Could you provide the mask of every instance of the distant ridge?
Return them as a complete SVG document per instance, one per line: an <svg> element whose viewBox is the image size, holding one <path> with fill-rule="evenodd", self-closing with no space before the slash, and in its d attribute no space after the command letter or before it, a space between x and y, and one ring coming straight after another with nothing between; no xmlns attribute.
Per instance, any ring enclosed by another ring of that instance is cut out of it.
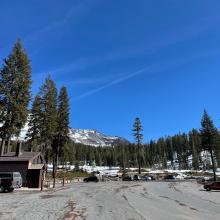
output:
<svg viewBox="0 0 220 220"><path fill-rule="evenodd" d="M94 147L102 146L100 147L109 146L115 146L115 145L123 143L127 144L130 142L124 138L116 136L112 136L106 135L94 129L78 129L72 128L70 129L69 130L69 136L72 141L76 143L80 143L85 145L96 146ZM24 128L22 128L20 134L18 138L16 137L12 138L15 140L17 139L18 140L25 141L26 134L28 129L28 125L26 124Z"/></svg>
<svg viewBox="0 0 220 220"><path fill-rule="evenodd" d="M81 143L87 145L94 146L98 147L99 146L105 147L103 146L114 146L121 143L129 143L129 141L124 138L116 136L109 136L101 133L96 130L92 129L70 129L70 138L76 143Z"/></svg>

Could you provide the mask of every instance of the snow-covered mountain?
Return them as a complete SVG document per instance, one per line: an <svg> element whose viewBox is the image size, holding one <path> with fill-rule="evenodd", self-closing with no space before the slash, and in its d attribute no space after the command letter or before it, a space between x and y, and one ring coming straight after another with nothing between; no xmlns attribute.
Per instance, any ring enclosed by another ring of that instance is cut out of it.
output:
<svg viewBox="0 0 220 220"><path fill-rule="evenodd" d="M83 144L97 147L100 146L102 147L107 146L113 146L119 143L130 143L125 139L120 137L114 136L109 136L101 133L95 130L91 129L73 129L73 128L69 130L69 135L70 139L74 141L75 143L79 143ZM26 134L28 129L28 125L26 124L21 130L20 134L18 138L16 137L12 138L15 140L19 139L17 140L25 141Z"/></svg>
<svg viewBox="0 0 220 220"><path fill-rule="evenodd" d="M86 145L97 146L95 147L102 146L113 146L119 143L129 143L126 139L119 137L115 136L111 136L105 135L95 130L89 129L70 129L70 138L76 143L81 143Z"/></svg>

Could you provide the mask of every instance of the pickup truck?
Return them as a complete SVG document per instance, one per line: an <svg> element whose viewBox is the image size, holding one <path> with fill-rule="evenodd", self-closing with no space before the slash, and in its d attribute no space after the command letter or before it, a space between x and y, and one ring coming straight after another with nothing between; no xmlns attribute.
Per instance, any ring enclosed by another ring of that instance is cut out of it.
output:
<svg viewBox="0 0 220 220"><path fill-rule="evenodd" d="M214 183L204 185L204 189L208 190L206 191L215 190L220 190L220 182L212 182Z"/></svg>
<svg viewBox="0 0 220 220"><path fill-rule="evenodd" d="M11 192L16 188L20 188L22 185L22 178L20 173L18 172L0 172L0 192L4 192L6 191Z"/></svg>

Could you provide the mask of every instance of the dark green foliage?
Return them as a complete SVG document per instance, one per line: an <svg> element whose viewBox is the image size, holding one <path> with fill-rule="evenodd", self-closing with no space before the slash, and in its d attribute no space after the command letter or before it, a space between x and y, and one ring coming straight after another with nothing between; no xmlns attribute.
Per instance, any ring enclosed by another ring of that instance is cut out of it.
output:
<svg viewBox="0 0 220 220"><path fill-rule="evenodd" d="M208 150L209 151L215 148L217 139L218 137L218 132L216 127L215 127L213 122L210 117L206 111L204 111L204 114L201 123L202 128L200 129L202 140L202 146L204 150Z"/></svg>
<svg viewBox="0 0 220 220"><path fill-rule="evenodd" d="M195 170L199 170L199 166L201 162L200 152L202 151L201 146L201 142L200 133L195 129L193 129L189 134L189 144L191 149L192 157L192 166Z"/></svg>
<svg viewBox="0 0 220 220"><path fill-rule="evenodd" d="M41 136L41 140L44 144L44 148L42 149L46 157L47 161L49 157L49 153L51 149L54 138L57 134L58 121L57 102L57 90L54 81L50 78L52 77L48 76L45 81L43 85L40 89L41 107L42 119Z"/></svg>
<svg viewBox="0 0 220 220"><path fill-rule="evenodd" d="M213 122L206 111L205 109L204 114L201 122L201 126L202 126L200 130L202 139L202 145L203 149L209 151L209 152L211 156L213 172L214 176L214 180L216 181L215 167L215 162L214 158L213 151L217 151L218 141L219 135L216 127L215 127Z"/></svg>
<svg viewBox="0 0 220 220"><path fill-rule="evenodd" d="M56 126L54 132L54 134L52 140L52 149L53 167L54 186L55 188L55 180L56 170L59 162L59 158L62 154L64 158L64 154L65 146L68 142L69 138L68 136L69 132L69 101L66 88L62 87L57 101L57 104L55 98L54 100L57 106L56 118L55 116L54 120L56 120Z"/></svg>
<svg viewBox="0 0 220 220"><path fill-rule="evenodd" d="M1 138L4 140L10 140L12 135L19 135L21 129L27 121L28 111L28 106L31 96L30 92L31 80L31 69L30 62L28 56L26 52L22 47L20 39L18 40L15 45L11 53L4 61L3 67L0 72L0 121L3 125L0 131Z"/></svg>
<svg viewBox="0 0 220 220"><path fill-rule="evenodd" d="M143 152L141 146L143 138L143 134L141 133L143 129L142 124L141 126L141 122L139 118L136 118L133 126L133 133L135 140L135 141L137 145L137 156L138 164L139 174L141 174L141 166L143 163L144 158L143 156Z"/></svg>
<svg viewBox="0 0 220 220"><path fill-rule="evenodd" d="M66 87L62 87L58 98L58 113L57 122L58 124L57 129L57 133L55 137L55 145L57 145L57 153L60 154L58 155L63 154L65 145L66 145L69 139L69 135L68 137L69 131L69 111L70 109L69 104L69 100Z"/></svg>
<svg viewBox="0 0 220 220"><path fill-rule="evenodd" d="M169 168L195 169L195 170L202 169L204 165L202 162L200 154L203 150L201 146L201 136L199 130L193 129L188 135L184 133L176 135L172 137L167 137L158 139L158 141L151 141L147 144L142 144L140 147L140 152L145 152L141 156L142 159L141 162L142 167ZM91 165L95 160L97 166L119 166L123 169L131 167L138 167L138 153L137 146L133 144L120 145L111 147L97 147L87 146L80 144L76 144L70 141L70 142L66 147L69 153L66 156L65 161L73 161L73 165L77 161L82 163L86 162ZM192 167L187 159L192 155ZM170 161L172 164L167 167L167 161ZM177 163L179 164L177 167Z"/></svg>
<svg viewBox="0 0 220 220"><path fill-rule="evenodd" d="M41 150L37 148L41 142L41 138L43 122L42 107L41 103L41 99L39 95L36 95L36 96L32 105L31 113L29 117L29 121L28 126L29 128L27 133L26 138L30 146L29 151L36 150L34 151Z"/></svg>
<svg viewBox="0 0 220 220"><path fill-rule="evenodd" d="M136 144L139 145L142 143L143 138L143 134L141 133L143 130L143 128L141 124L140 118L136 118L134 122L133 129L132 129Z"/></svg>

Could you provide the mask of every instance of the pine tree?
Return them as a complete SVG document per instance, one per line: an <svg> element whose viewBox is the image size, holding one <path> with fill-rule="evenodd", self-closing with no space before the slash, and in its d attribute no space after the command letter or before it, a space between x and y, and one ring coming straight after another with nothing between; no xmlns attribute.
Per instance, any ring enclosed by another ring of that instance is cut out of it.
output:
<svg viewBox="0 0 220 220"><path fill-rule="evenodd" d="M140 153L141 149L141 146L143 138L143 134L141 133L143 130L143 128L141 124L140 118L137 117L134 122L133 129L133 133L137 147L138 149L137 148L138 154L137 158L138 160L138 171L140 175L141 173L141 154L140 156L141 152Z"/></svg>
<svg viewBox="0 0 220 220"><path fill-rule="evenodd" d="M172 169L174 166L174 162L173 164L174 158L174 153L173 149L172 138L171 137L167 137L166 139L166 143L167 155L169 161L171 161L171 163Z"/></svg>
<svg viewBox="0 0 220 220"><path fill-rule="evenodd" d="M57 125L58 127L57 119L58 115L57 114L57 90L54 81L50 78L52 77L48 76L45 81L45 82L40 89L41 106L42 116L41 141L44 143L43 152L45 156L46 161L48 161L50 152L51 152L52 144L57 133Z"/></svg>
<svg viewBox="0 0 220 220"><path fill-rule="evenodd" d="M63 152L63 150L69 139L69 113L70 109L69 100L66 87L62 87L58 98L58 119L57 136L58 148L57 152L58 154L62 154Z"/></svg>
<svg viewBox="0 0 220 220"><path fill-rule="evenodd" d="M216 146L215 149L214 153L215 155L218 167L220 167L220 134L218 133Z"/></svg>
<svg viewBox="0 0 220 220"><path fill-rule="evenodd" d="M52 147L53 152L54 170L54 180L55 178L59 161L59 156L63 155L65 147L69 139L69 135L68 137L69 131L69 100L66 87L63 86L60 91L60 93L58 99L58 103L57 122L57 127L56 134L54 137Z"/></svg>
<svg viewBox="0 0 220 220"><path fill-rule="evenodd" d="M192 168L195 170L199 170L200 160L200 150L201 140L199 132L195 129L194 129L190 132L189 133L189 143L191 148L192 160Z"/></svg>
<svg viewBox="0 0 220 220"><path fill-rule="evenodd" d="M18 40L15 45L11 53L4 61L3 67L0 72L0 111L0 123L3 124L0 130L0 135L2 140L1 149L3 154L5 141L11 142L10 141L11 136L16 135L18 136L22 127L23 127L26 122L28 114L28 106L31 96L30 92L31 80L31 69L30 62L28 56L26 52L22 47L20 39ZM9 151L9 145L7 149Z"/></svg>
<svg viewBox="0 0 220 220"><path fill-rule="evenodd" d="M30 144L30 150L31 152L34 148L36 150L39 144L40 144L41 132L43 124L42 117L42 111L41 107L42 107L41 103L41 99L39 95L36 95L36 96L32 105L31 114L30 114L28 126L29 128L27 132L26 139L28 139L28 143Z"/></svg>
<svg viewBox="0 0 220 220"><path fill-rule="evenodd" d="M203 149L209 151L209 152L211 156L212 166L214 178L214 181L216 181L215 164L214 156L213 155L213 151L215 148L217 143L217 139L218 133L217 128L215 127L213 122L208 114L206 110L205 109L201 122L201 126L202 126L200 130L201 134L202 141L202 145Z"/></svg>

